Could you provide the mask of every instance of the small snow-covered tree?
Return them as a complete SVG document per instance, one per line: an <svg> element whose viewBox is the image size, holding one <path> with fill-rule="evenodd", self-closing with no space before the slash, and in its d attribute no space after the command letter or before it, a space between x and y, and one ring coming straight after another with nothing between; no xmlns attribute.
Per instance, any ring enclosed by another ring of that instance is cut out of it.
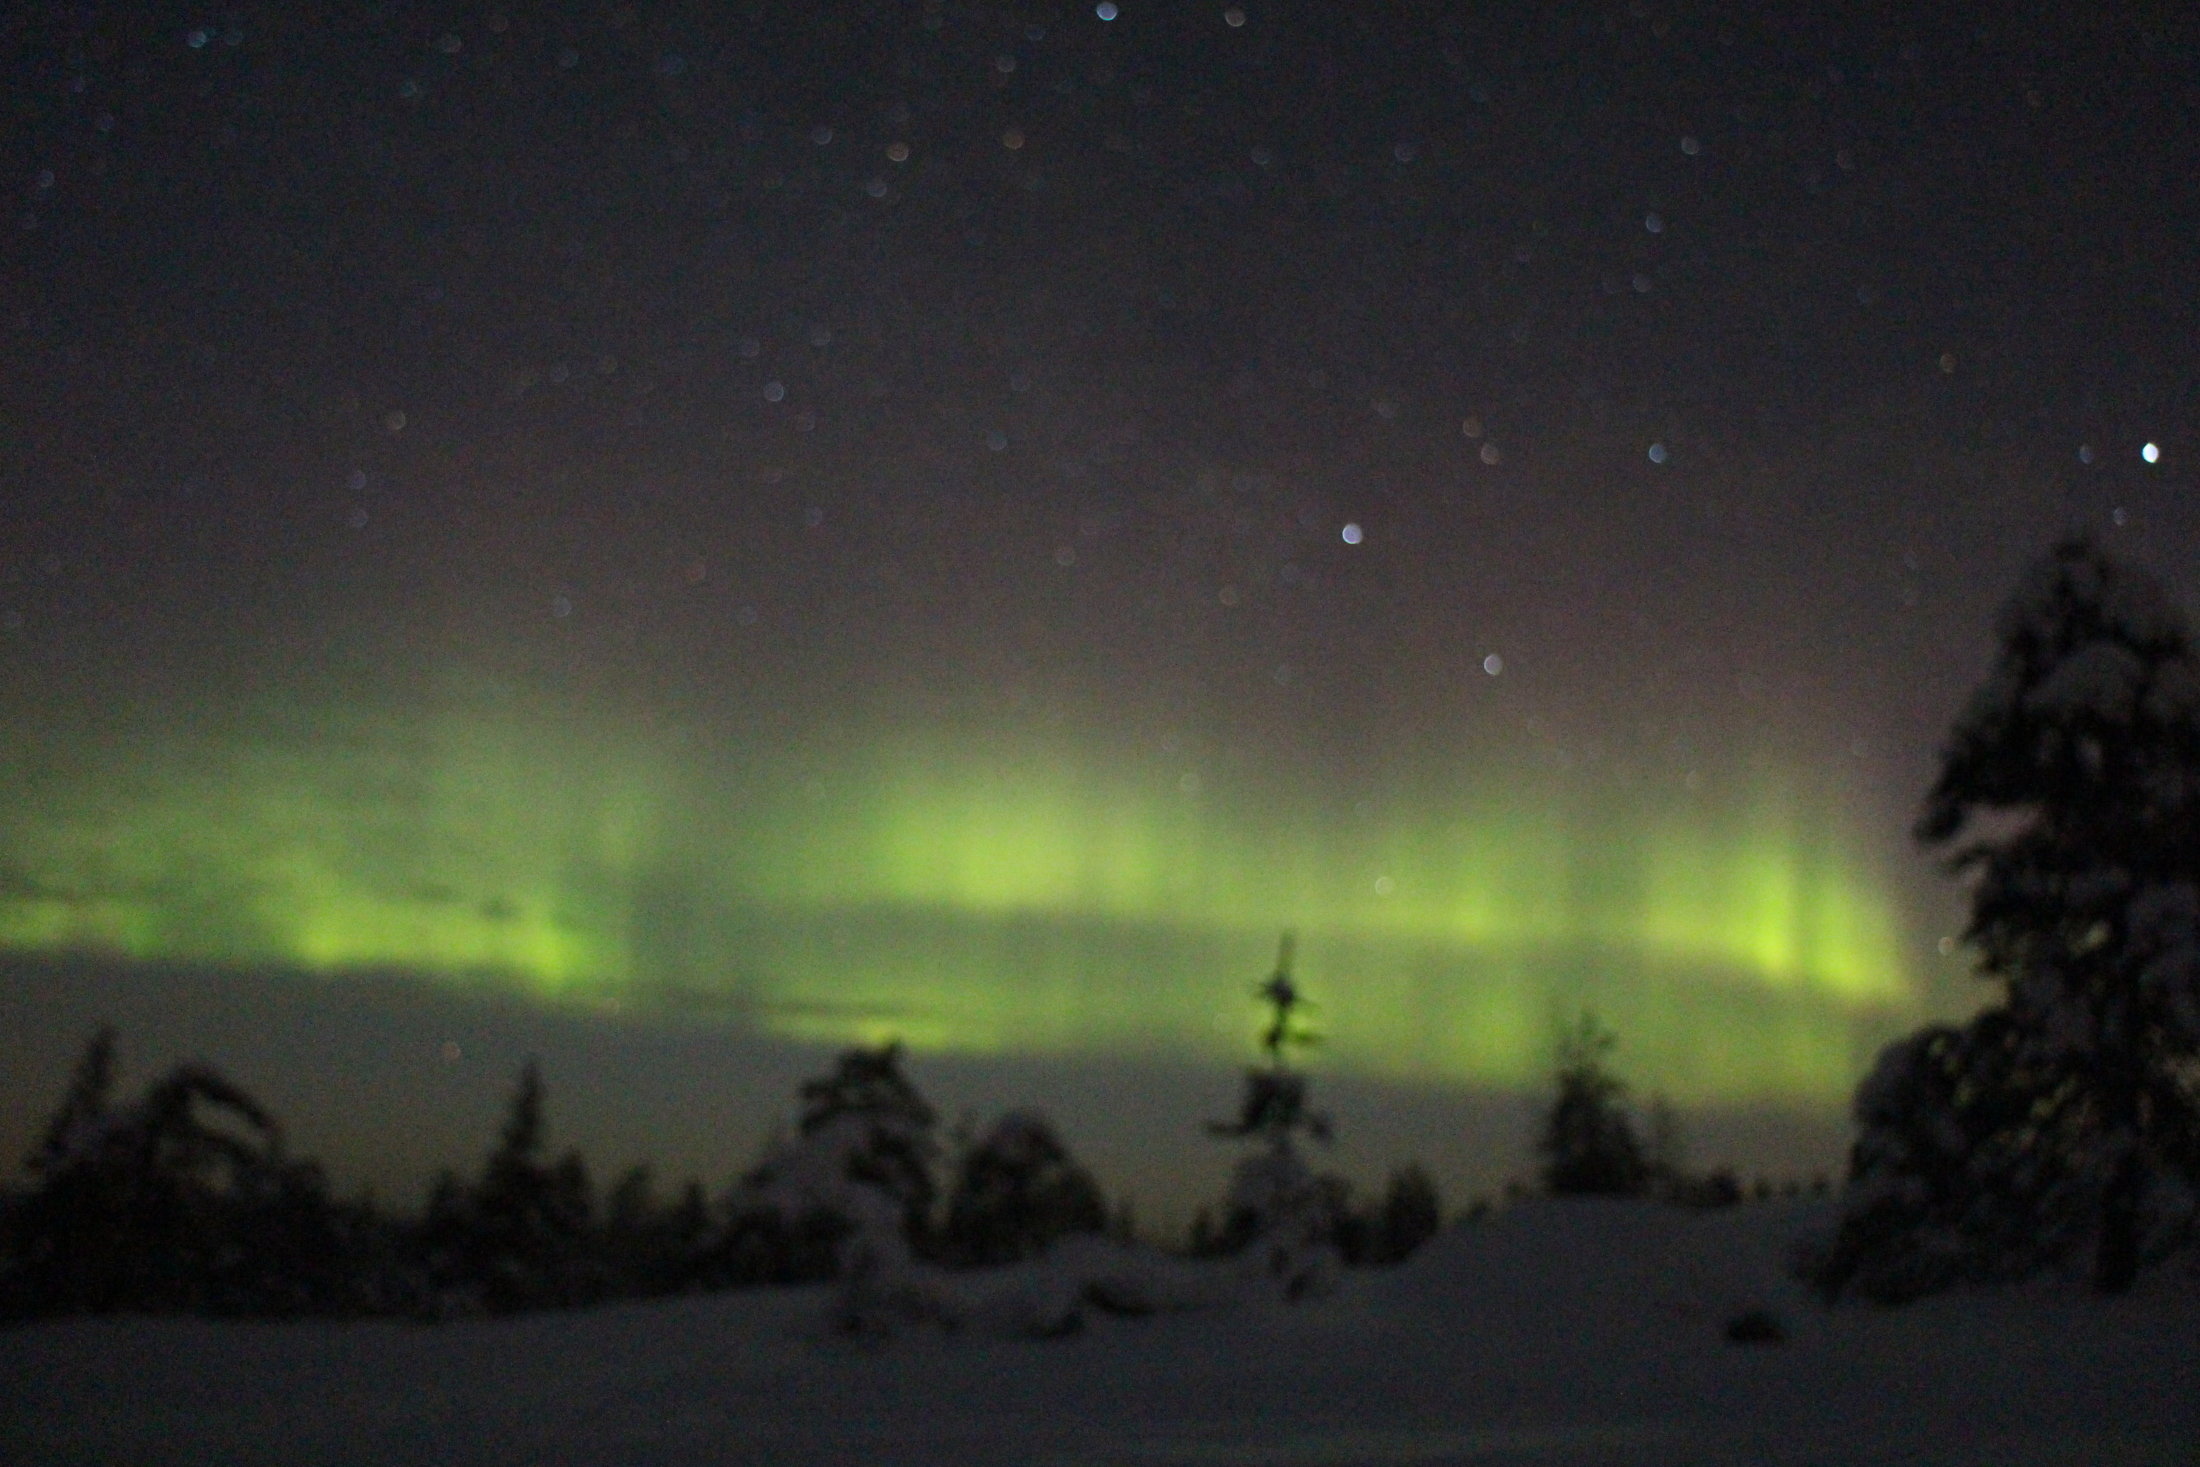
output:
<svg viewBox="0 0 2200 1467"><path fill-rule="evenodd" d="M961 1157L939 1239L939 1252L950 1262L974 1265L1006 1264L1042 1251L1054 1240L1068 1234L1101 1232L1108 1224L1103 1196L1091 1176L1072 1158L1045 1118L1032 1111L1013 1111L1004 1116Z"/></svg>
<svg viewBox="0 0 2200 1467"><path fill-rule="evenodd" d="M903 1072L898 1042L875 1049L854 1048L839 1056L832 1072L801 1086L803 1106L796 1134L773 1143L763 1160L740 1182L731 1201L729 1230L710 1269L727 1282L797 1282L840 1276L849 1290L848 1319L862 1315L866 1293L906 1271L914 1247L926 1240L934 1196L935 1114Z"/></svg>
<svg viewBox="0 0 2200 1467"><path fill-rule="evenodd" d="M1287 933L1280 944L1277 971L1256 991L1271 1012L1260 1043L1267 1062L1246 1071L1239 1116L1234 1122L1209 1123L1211 1135L1255 1141L1259 1148L1236 1165L1225 1207L1218 1251L1251 1254L1261 1272L1279 1284L1289 1298L1326 1288L1340 1261L1335 1241L1349 1195L1340 1182L1315 1175L1295 1143L1300 1132L1326 1143L1331 1133L1328 1117L1307 1108L1308 1077L1290 1067L1290 1052L1320 1042L1304 1025L1303 1011L1308 1005L1290 976L1292 939Z"/></svg>
<svg viewBox="0 0 2200 1467"><path fill-rule="evenodd" d="M893 1041L874 1049L851 1049L840 1056L831 1074L803 1083L800 1134L805 1140L822 1142L822 1149L841 1158L847 1179L881 1190L894 1201L903 1235L915 1241L927 1228L936 1193L933 1171L939 1149L934 1134L936 1114L902 1070L903 1046Z"/></svg>
<svg viewBox="0 0 2200 1467"><path fill-rule="evenodd" d="M1904 1295L1958 1279L2006 1276L2090 1246L2093 1282L2106 1292L2126 1289L2145 1260L2192 1241L2200 1166L2200 661L2184 619L2153 577L2079 538L2062 543L2028 572L1999 617L1999 652L1990 676L1958 718L1917 832L1972 881L1967 939L2000 1001L1966 1028L1929 1030L1891 1046L1857 1097L1859 1130L1841 1222L1813 1272L1824 1290Z"/></svg>
<svg viewBox="0 0 2200 1467"><path fill-rule="evenodd" d="M1623 1103L1626 1087L1607 1067L1618 1040L1586 1010L1560 1037L1555 1096L1545 1117L1539 1148L1544 1158L1544 1183L1553 1194L1638 1194L1649 1180L1649 1166L1633 1120Z"/></svg>

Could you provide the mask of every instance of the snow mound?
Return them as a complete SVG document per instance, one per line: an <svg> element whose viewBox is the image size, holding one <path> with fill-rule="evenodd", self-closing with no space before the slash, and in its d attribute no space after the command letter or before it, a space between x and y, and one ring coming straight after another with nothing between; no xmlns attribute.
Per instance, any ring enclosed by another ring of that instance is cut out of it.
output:
<svg viewBox="0 0 2200 1467"><path fill-rule="evenodd" d="M1138 1317L1220 1307L1241 1301L1249 1286L1243 1270L1217 1263L1185 1260L1088 1233L1059 1240L1041 1255L1013 1264L959 1272L912 1263L844 1292L835 1316L850 1333L885 1333L900 1325L924 1324L997 1336L1049 1338L1080 1331L1092 1315Z"/></svg>

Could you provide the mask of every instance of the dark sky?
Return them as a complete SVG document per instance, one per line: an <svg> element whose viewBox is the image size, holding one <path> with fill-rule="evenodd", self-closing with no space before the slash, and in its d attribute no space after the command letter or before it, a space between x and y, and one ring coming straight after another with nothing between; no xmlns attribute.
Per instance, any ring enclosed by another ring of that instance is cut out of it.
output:
<svg viewBox="0 0 2200 1467"><path fill-rule="evenodd" d="M1540 768L1603 812L1581 825L1624 843L1640 809L1766 779L1828 803L1900 919L1906 1014L1962 1001L1961 963L1936 952L1954 897L1904 839L1940 737L1990 653L1992 610L2024 560L2076 525L2190 588L2200 263L2200 22L2170 7L1821 7L1196 3L854 4L23 6L1 19L0 732L11 746L4 997L35 1037L0 1042L5 1125L27 1131L94 1013L136 1016L146 1066L189 1042L239 1066L343 1166L401 1176L433 1160L314 1097L323 1085L409 1115L426 1103L406 1070L372 1074L374 1000L342 987L343 949L257 933L201 940L220 905L273 900L264 874L201 890L171 826L235 821L261 872L328 834L333 781L417 776L410 737L495 702L533 779L628 767L639 743L835 798L882 743L922 742L955 771L1011 746L1165 790L1242 792L1217 823L1288 805L1316 847L1442 779ZM1097 1146L1136 1155L1115 1046L1036 1076ZM610 1106L649 1043L565 1015L577 1083ZM802 822L762 796L681 836L690 846ZM483 1065L452 1112L485 1126L510 1070ZM1202 909L1272 932L1261 902L1215 885ZM302 1000L315 1016L277 1046L251 1015ZM444 987L398 1041L442 1053ZM547 1041L522 1018L482 1043L503 1058ZM1440 1150L1442 1086L1402 1132ZM607 1145L646 1150L650 1125L602 1122ZM1171 1082L1228 1099L1226 1067ZM526 902L467 888L489 922Z"/></svg>

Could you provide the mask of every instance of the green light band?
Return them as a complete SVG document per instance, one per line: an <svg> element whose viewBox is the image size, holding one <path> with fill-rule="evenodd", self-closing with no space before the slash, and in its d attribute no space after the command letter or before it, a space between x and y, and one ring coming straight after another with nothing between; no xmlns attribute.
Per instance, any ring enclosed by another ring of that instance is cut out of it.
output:
<svg viewBox="0 0 2200 1467"><path fill-rule="evenodd" d="M281 967L322 974L397 967L451 983L508 985L546 1001L717 1009L784 1036L840 1042L898 1036L921 1048L1007 1053L1244 1055L1252 1019L1244 998L1285 926L1303 934L1301 975L1326 1010L1331 1065L1391 1078L1510 1085L1540 1076L1561 1010L1589 1000L1626 1036L1635 1072L1681 1098L1844 1095L1883 1023L1911 1004L1899 913L1834 818L1761 778L1723 802L1667 801L1525 780L1372 779L1354 796L1186 777L1185 768L1006 738L854 740L844 752L680 749L664 738L622 740L514 709L473 706L414 721L328 716L317 727L250 737L161 736L16 771L0 854L0 948Z"/></svg>

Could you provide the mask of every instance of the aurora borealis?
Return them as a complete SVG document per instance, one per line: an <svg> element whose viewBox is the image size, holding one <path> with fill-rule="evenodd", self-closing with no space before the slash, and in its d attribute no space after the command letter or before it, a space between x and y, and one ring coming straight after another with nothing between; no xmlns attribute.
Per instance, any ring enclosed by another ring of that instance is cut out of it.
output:
<svg viewBox="0 0 2200 1467"><path fill-rule="evenodd" d="M1563 1011L1591 1001L1629 1028L1641 1064L1682 1100L1837 1099L1857 1064L1857 1023L1914 1007L1900 912L1837 817L1765 782L1726 802L1635 802L1517 773L1476 788L1454 772L1402 771L1346 801L1143 772L1064 743L882 736L810 771L778 750L733 757L595 738L538 710L475 697L406 721L343 710L214 742L149 733L107 754L114 766L28 780L10 817L0 943L22 951L107 951L135 959L296 968L320 976L388 969L588 1008L712 1010L771 1035L836 1044L902 1038L920 1051L1233 1060L1245 1047L1239 978L1284 928L1305 931L1304 977L1333 999L1332 1064L1393 1080L1506 1086L1533 1082Z"/></svg>
<svg viewBox="0 0 2200 1467"><path fill-rule="evenodd" d="M1710 1125L1793 1126L1751 1165L1833 1166L1852 1088L1886 1037L1975 1004L1952 881L1906 835L2017 568L2070 526L2186 585L2200 545L2195 216L2189 104L2200 20L1816 13L1779 20L1742 5L1420 6L564 0L460 15L417 0L349 0L193 18L122 7L43 8L0 30L9 112L0 241L0 1145L30 1135L89 1025L122 1009L129 1066L231 1057L279 1113L328 1100L305 1141L342 1174L408 1185L468 1154L515 1066L550 1030L602 1146L649 1157L678 1119L698 1170L741 1166L825 1048L898 1036L975 1109L1061 1104L1068 1133L1130 1166L1181 1142L1248 1056L1257 984L1288 929L1327 1044L1313 1058L1359 1166L1418 1150L1489 1186L1518 1169L1557 1027L1586 1004L1613 1028L1626 1080Z"/></svg>

